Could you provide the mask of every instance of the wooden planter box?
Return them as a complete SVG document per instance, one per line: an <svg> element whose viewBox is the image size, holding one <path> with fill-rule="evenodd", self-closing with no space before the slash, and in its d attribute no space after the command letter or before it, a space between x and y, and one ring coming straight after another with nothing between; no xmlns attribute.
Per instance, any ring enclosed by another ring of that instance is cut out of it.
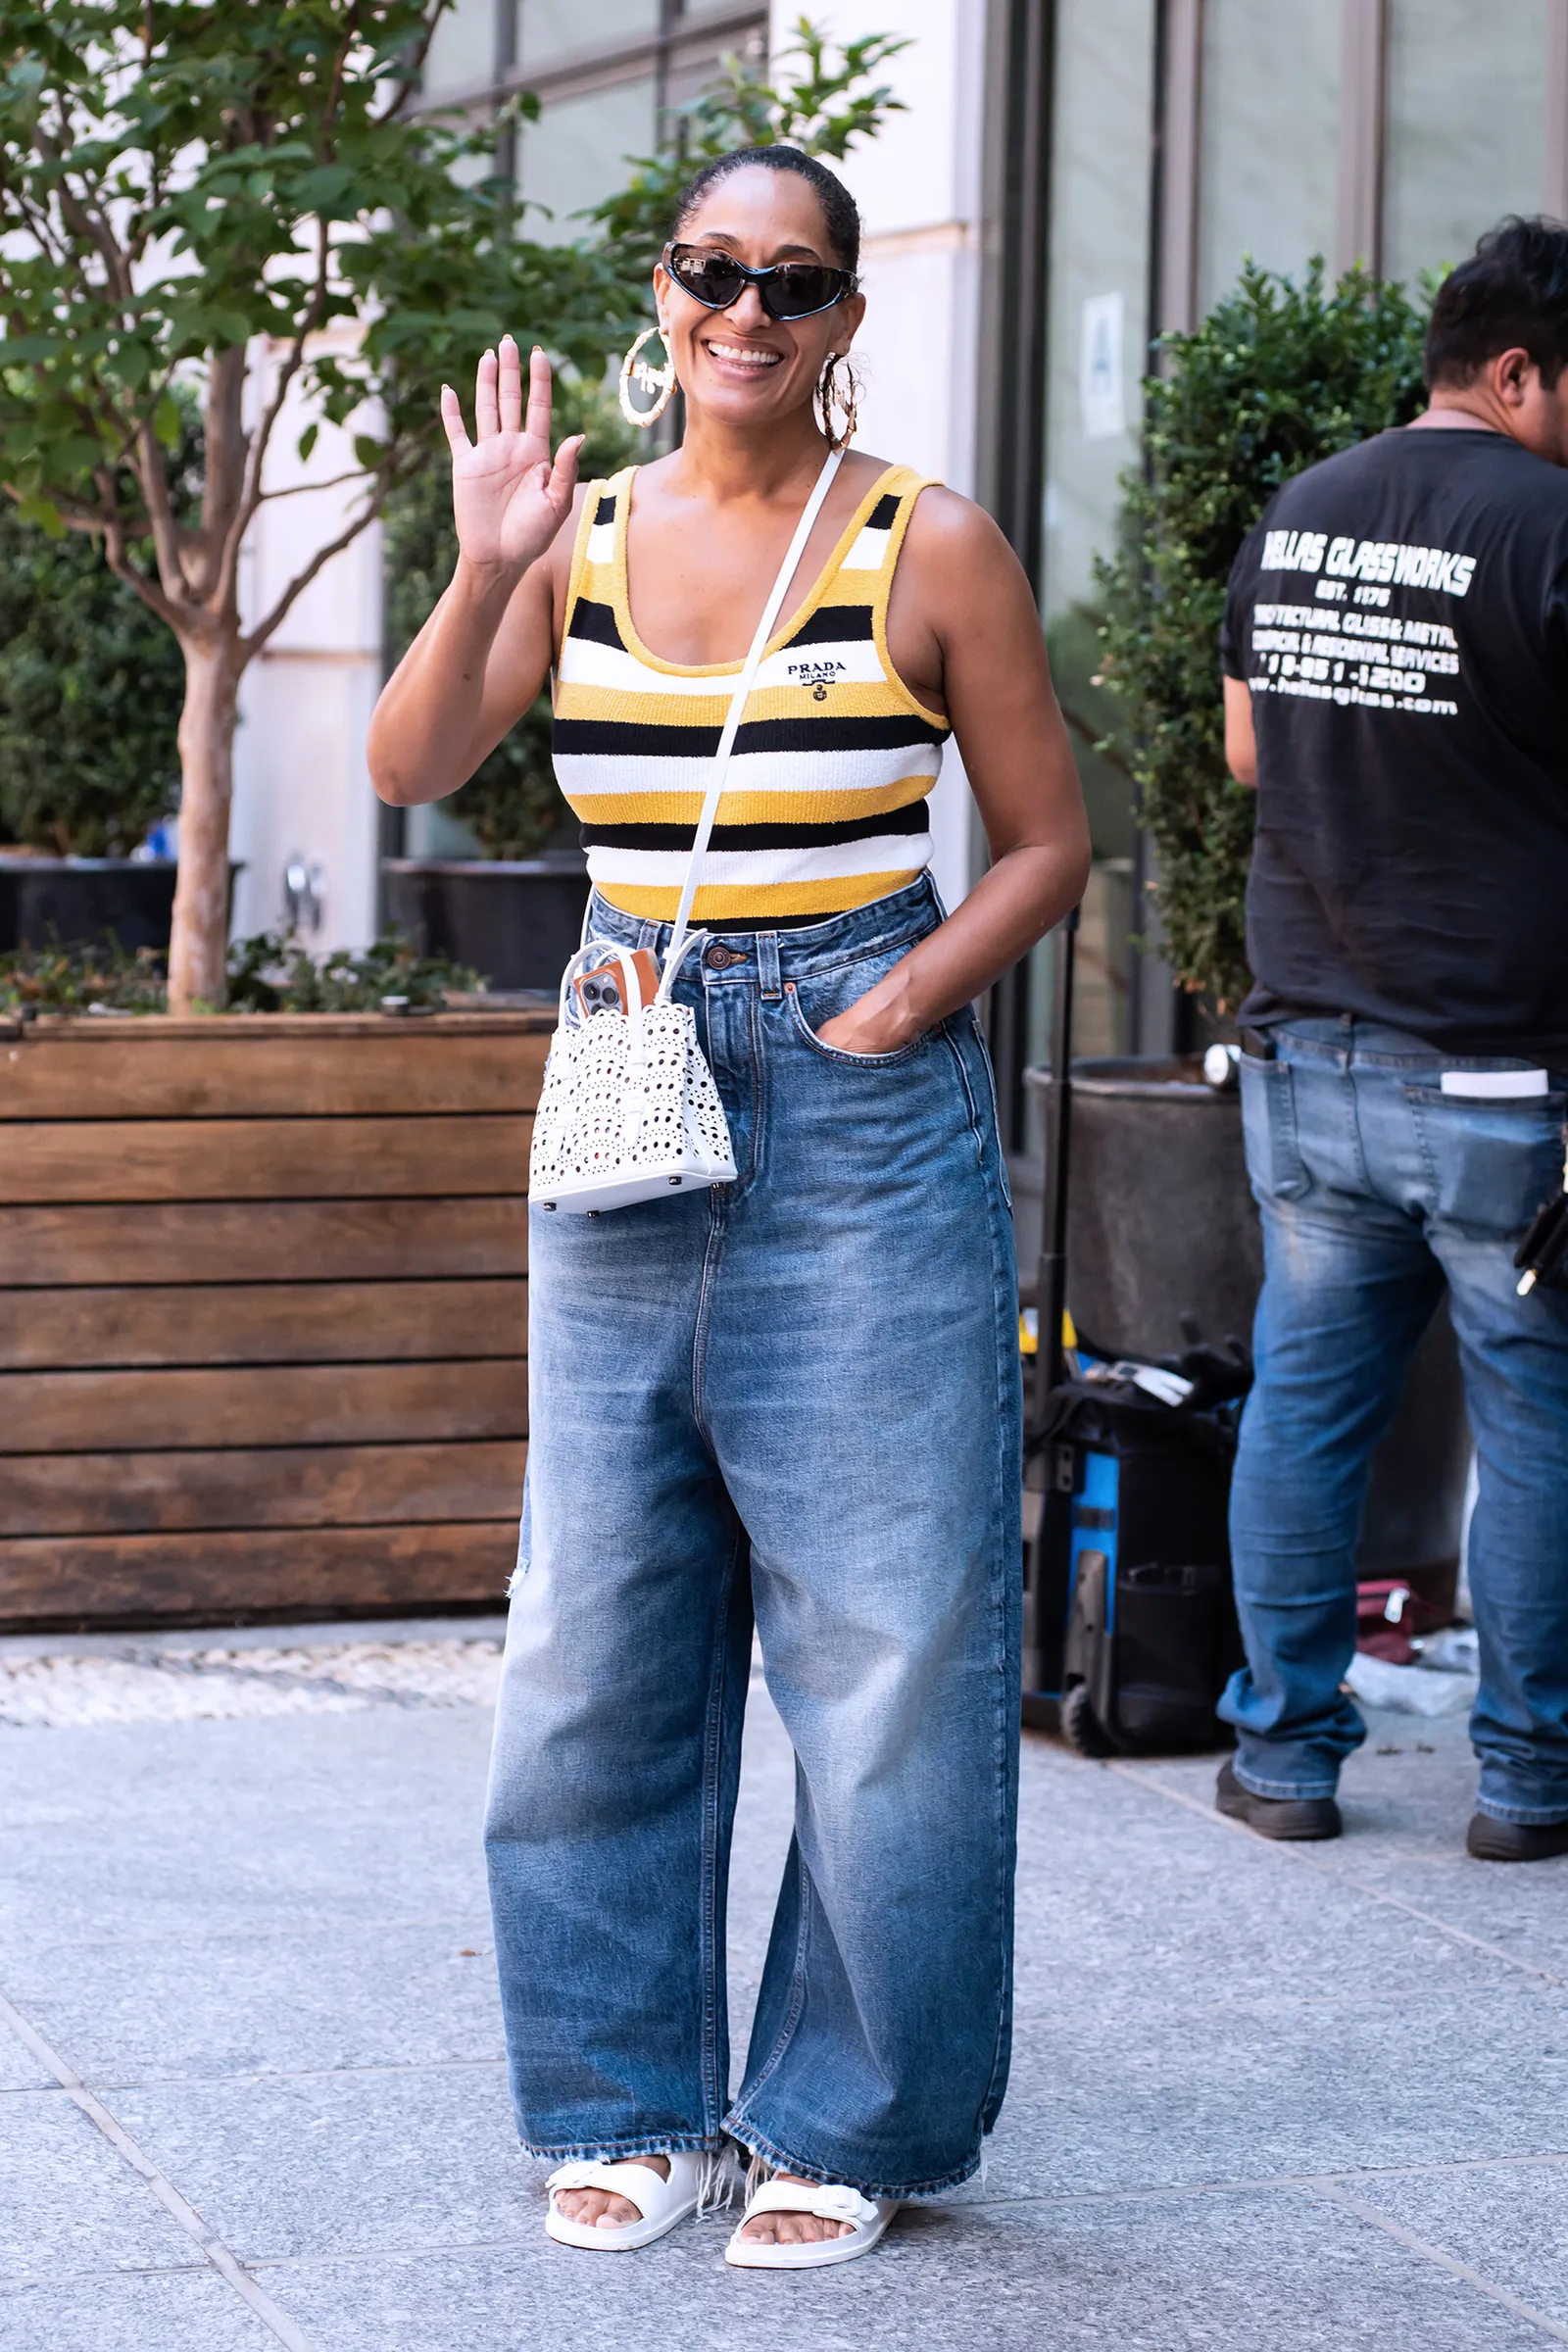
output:
<svg viewBox="0 0 1568 2352"><path fill-rule="evenodd" d="M514 1560L526 1436L526 1158L551 1020L528 1011L419 1016L229 1016L202 1020L77 1018L0 1026L0 1628L347 1613L500 1600Z"/></svg>

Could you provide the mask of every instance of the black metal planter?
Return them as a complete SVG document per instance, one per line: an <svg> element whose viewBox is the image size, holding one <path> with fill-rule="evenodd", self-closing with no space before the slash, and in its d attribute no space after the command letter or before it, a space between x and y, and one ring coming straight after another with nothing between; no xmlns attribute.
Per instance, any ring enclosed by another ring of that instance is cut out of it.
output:
<svg viewBox="0 0 1568 2352"><path fill-rule="evenodd" d="M118 945L129 953L141 948L168 949L177 870L174 860L65 858L8 856L0 851L0 953L61 945Z"/></svg>
<svg viewBox="0 0 1568 2352"><path fill-rule="evenodd" d="M423 954L446 956L478 971L495 989L557 989L565 963L578 944L589 888L585 860L579 851L548 852L527 860L482 860L388 859L383 861L388 920Z"/></svg>
<svg viewBox="0 0 1568 2352"><path fill-rule="evenodd" d="M1208 1342L1250 1338L1262 1272L1261 1232L1246 1172L1239 1094L1208 1087L1199 1061L1121 1057L1074 1061L1065 1258L1067 1306L1085 1342L1107 1354L1169 1355L1185 1346L1180 1318L1190 1315ZM1469 1443L1456 1347L1446 1309L1441 1306L1418 1348L1396 1417L1375 1454L1356 1559L1360 1577L1412 1576L1439 1606L1451 1595L1459 1551ZM1055 1083L1049 1068L1026 1073L1049 1113Z"/></svg>

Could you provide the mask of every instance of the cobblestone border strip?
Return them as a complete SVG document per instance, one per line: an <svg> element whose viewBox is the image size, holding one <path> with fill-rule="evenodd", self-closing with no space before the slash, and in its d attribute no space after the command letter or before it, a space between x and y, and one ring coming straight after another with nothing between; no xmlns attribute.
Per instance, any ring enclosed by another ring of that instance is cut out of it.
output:
<svg viewBox="0 0 1568 2352"><path fill-rule="evenodd" d="M23 2014L0 1991L0 2018L122 2158L142 2179L181 2230L192 2239L207 2260L289 2352L314 2352L314 2348L295 2323L272 2301L134 2139Z"/></svg>

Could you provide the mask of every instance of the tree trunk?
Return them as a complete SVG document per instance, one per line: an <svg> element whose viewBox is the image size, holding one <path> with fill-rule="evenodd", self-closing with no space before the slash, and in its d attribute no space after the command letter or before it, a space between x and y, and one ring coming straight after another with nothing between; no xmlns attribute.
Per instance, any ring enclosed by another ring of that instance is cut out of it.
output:
<svg viewBox="0 0 1568 2352"><path fill-rule="evenodd" d="M230 642L208 640L183 643L187 686L178 733L183 781L178 823L178 862L169 967L169 1010L183 1017L204 1009L220 1010L225 1003L229 886L228 848L238 674Z"/></svg>

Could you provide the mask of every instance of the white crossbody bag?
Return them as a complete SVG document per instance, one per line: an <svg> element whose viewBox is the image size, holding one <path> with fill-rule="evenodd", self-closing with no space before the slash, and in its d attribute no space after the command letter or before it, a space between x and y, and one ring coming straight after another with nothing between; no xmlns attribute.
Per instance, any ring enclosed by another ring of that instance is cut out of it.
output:
<svg viewBox="0 0 1568 2352"><path fill-rule="evenodd" d="M633 956L620 943L587 939L563 975L559 1012L535 1121L530 1159L530 1200L542 1209L591 1214L734 1180L737 1173L725 1113L698 1040L693 1009L672 1000L671 989L685 958L708 935L687 928L738 727L785 595L841 461L838 451L829 456L811 492L761 615L722 728L659 986L646 1004ZM568 1026L572 983L579 973L607 963L617 965L626 1007L599 1009Z"/></svg>

